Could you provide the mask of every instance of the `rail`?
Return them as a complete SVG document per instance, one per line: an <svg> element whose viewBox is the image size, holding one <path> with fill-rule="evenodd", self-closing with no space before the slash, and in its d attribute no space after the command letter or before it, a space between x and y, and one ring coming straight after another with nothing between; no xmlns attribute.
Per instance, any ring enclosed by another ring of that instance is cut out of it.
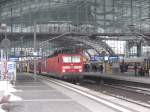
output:
<svg viewBox="0 0 150 112"><path fill-rule="evenodd" d="M39 76L40 80L44 83L48 85L52 85L50 84L52 83L65 88L75 92L91 99L95 101L103 104L111 108L112 109L113 109L123 112L141 112L134 109L130 108L120 104L115 104L117 103L109 100L110 99L105 99L102 94L101 96L100 93L94 92L92 90L79 86L65 82L63 82L63 81L51 78L47 78L46 76Z"/></svg>

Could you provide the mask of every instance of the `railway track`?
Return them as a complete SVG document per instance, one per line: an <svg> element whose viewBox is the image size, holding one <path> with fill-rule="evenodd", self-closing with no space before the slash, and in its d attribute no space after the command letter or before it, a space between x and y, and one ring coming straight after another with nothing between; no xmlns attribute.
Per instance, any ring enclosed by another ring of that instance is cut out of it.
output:
<svg viewBox="0 0 150 112"><path fill-rule="evenodd" d="M131 86L123 85L107 85L109 86L120 89L127 90L132 92L139 93L141 94L150 96L150 89L148 88L144 88Z"/></svg>
<svg viewBox="0 0 150 112"><path fill-rule="evenodd" d="M131 86L118 84L97 84L96 82L90 81L89 82L87 81L85 82L84 82L81 84L79 85L90 89L91 89L95 91L96 91L107 94L108 95L118 98L123 99L127 101L129 101L137 104L140 105L150 108L150 89L148 88L144 88Z"/></svg>
<svg viewBox="0 0 150 112"><path fill-rule="evenodd" d="M86 85L85 87L85 85L81 84L79 84L80 86L69 83L59 80L48 77L50 78L48 78L45 76L39 76L42 80L51 82L64 87L71 90L76 92L89 98L101 103L106 105L112 108L114 108L122 112L142 112L135 109L130 108L124 105L122 105L118 103L111 101L110 100L106 98L106 99L102 97L104 95L109 95L109 97L112 96L114 97L114 95L107 92L104 92L102 89L101 92L99 88L96 89L98 90L94 90L97 92L93 92L93 90L98 86L94 86L96 85L90 87ZM134 101L122 98L116 97L120 99L120 100L124 100L130 103L137 104L135 105L141 106L145 108L150 109L150 105L147 104L147 105L144 103ZM103 86L107 86L109 85L105 85ZM112 85L111 88L113 87ZM102 93L103 95L101 96ZM84 86L84 88L82 87Z"/></svg>

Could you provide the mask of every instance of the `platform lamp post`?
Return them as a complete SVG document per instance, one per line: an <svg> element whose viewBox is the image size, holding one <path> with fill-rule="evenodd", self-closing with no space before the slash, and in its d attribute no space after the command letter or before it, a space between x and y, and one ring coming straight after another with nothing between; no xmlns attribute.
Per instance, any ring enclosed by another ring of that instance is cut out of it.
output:
<svg viewBox="0 0 150 112"><path fill-rule="evenodd" d="M6 64L7 66L8 54L8 48L10 47L11 43L9 39L7 37L6 31L7 27L6 24L2 24L1 27L2 28L5 35L5 37L2 41L1 44L1 62L3 62L3 53L5 53L5 73L7 73L6 70L7 72ZM4 77L0 77L6 79L7 74L4 74ZM1 70L1 72L4 72L2 70ZM1 74L2 74L2 73L1 73Z"/></svg>
<svg viewBox="0 0 150 112"><path fill-rule="evenodd" d="M1 42L1 47L0 45L1 49L1 69L0 67L1 71L0 69L1 72L0 79L1 77L0 81L1 79L0 83L1 91L3 91L3 95L10 93L8 91L8 80L9 82L8 77L8 70L7 66L8 54L8 48L9 48L11 43L9 39L7 39L7 33L6 35L7 29L7 25L6 24L2 24L0 25L0 29L3 33L4 31L5 37ZM5 58L7 59L4 60L3 54L5 53Z"/></svg>

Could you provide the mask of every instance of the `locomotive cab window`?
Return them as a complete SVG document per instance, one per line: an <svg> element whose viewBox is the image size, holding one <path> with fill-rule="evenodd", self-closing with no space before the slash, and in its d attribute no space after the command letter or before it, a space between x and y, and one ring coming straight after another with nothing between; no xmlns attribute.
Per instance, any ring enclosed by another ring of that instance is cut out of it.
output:
<svg viewBox="0 0 150 112"><path fill-rule="evenodd" d="M72 56L72 62L77 63L81 62L80 61L80 56Z"/></svg>
<svg viewBox="0 0 150 112"><path fill-rule="evenodd" d="M63 58L63 62L66 63L70 63L71 61L71 56L64 56Z"/></svg>
<svg viewBox="0 0 150 112"><path fill-rule="evenodd" d="M64 56L63 59L64 64L65 63L69 63L74 62L72 63L77 63L81 62L80 57L81 56Z"/></svg>

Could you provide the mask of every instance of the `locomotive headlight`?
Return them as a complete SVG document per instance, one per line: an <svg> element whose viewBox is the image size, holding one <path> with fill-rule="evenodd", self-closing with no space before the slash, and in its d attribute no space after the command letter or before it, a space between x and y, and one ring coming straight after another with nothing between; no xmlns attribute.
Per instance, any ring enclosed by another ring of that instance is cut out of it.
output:
<svg viewBox="0 0 150 112"><path fill-rule="evenodd" d="M63 73L66 72L64 69L62 71Z"/></svg>
<svg viewBox="0 0 150 112"><path fill-rule="evenodd" d="M82 69L79 69L79 72L82 72Z"/></svg>

